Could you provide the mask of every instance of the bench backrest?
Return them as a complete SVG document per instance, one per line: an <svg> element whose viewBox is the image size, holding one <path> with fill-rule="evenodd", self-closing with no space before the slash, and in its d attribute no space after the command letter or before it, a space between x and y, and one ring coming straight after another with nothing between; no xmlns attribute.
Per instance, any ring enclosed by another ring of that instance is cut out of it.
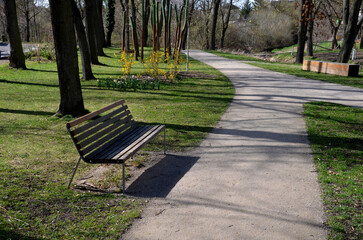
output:
<svg viewBox="0 0 363 240"><path fill-rule="evenodd" d="M108 106L83 116L67 123L67 128L81 156L85 157L117 137L124 134L133 128L135 123L131 114L123 99ZM98 116L103 113L107 113L104 116ZM94 118L92 121L86 121Z"/></svg>

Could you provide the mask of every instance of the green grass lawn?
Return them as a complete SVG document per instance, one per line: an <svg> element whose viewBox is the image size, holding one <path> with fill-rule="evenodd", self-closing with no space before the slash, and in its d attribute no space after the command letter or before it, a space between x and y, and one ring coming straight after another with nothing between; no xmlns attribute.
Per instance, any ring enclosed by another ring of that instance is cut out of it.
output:
<svg viewBox="0 0 363 240"><path fill-rule="evenodd" d="M249 64L266 69L274 71L288 74L306 78L318 80L339 84L346 85L354 87L363 88L363 75L361 71L359 77L346 77L334 75L313 72L303 71L301 64L276 63L261 61L254 61L246 60L245 57L251 58L248 56L238 55L234 54L218 52L219 51L214 51L213 53L220 56L232 59L243 61L248 61L247 64Z"/></svg>
<svg viewBox="0 0 363 240"><path fill-rule="evenodd" d="M363 110L330 103L315 102L304 104L307 127L316 165L319 176L326 212L327 220L327 224L330 230L329 239L362 239L363 227L363 212L362 214L363 193Z"/></svg>
<svg viewBox="0 0 363 240"><path fill-rule="evenodd" d="M59 118L53 116L58 109L59 101L58 80L55 63L43 63L27 62L28 70L14 70L0 64L0 239L117 239L130 224L132 220L140 215L144 202L138 199L110 194L99 194L67 190L67 183L77 159L78 154L65 127L69 117ZM85 107L90 111L96 110L120 99L124 99L137 122L166 125L167 151L181 151L196 147L214 126L233 98L234 90L229 80L217 71L199 62L191 60L191 70L214 75L214 77L184 78L173 83L162 84L160 90L121 91L109 89L98 89L96 80L81 82ZM100 79L118 78L122 74L114 54L119 54L119 48L104 49L108 57L99 57L104 66L93 66L95 76ZM162 138L152 141L146 150L162 151ZM82 163L76 175L78 179L95 166ZM136 74L143 72L143 64L136 64L131 73Z"/></svg>

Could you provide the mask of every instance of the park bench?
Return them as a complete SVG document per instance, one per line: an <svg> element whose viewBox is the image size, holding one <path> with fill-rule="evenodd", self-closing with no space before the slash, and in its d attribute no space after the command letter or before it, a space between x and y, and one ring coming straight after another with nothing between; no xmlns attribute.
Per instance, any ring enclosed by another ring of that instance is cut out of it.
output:
<svg viewBox="0 0 363 240"><path fill-rule="evenodd" d="M303 70L329 74L333 74L342 76L346 76L357 77L359 73L359 65L355 64L340 63L309 60L304 60L303 63Z"/></svg>
<svg viewBox="0 0 363 240"><path fill-rule="evenodd" d="M165 125L137 125L134 120L124 100L120 100L105 107L76 119L65 124L79 153L80 157L75 168L67 188L69 188L81 159L87 163L96 164L122 164L123 180L123 193L125 193L125 161L130 158L142 147L164 129L164 155L165 153ZM106 114L101 117L100 114Z"/></svg>

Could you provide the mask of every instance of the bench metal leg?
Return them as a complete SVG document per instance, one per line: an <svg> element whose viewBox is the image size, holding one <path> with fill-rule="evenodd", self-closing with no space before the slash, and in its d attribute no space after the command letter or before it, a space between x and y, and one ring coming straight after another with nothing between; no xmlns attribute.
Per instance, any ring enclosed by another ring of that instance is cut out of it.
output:
<svg viewBox="0 0 363 240"><path fill-rule="evenodd" d="M123 180L122 193L123 194L125 194L125 161L123 161L122 166L122 173L123 177L122 175Z"/></svg>
<svg viewBox="0 0 363 240"><path fill-rule="evenodd" d="M80 157L73 172L72 176L68 185L68 189L69 189L75 174L80 162L81 158L82 157Z"/></svg>
<svg viewBox="0 0 363 240"><path fill-rule="evenodd" d="M166 155L166 128L164 128L164 155Z"/></svg>

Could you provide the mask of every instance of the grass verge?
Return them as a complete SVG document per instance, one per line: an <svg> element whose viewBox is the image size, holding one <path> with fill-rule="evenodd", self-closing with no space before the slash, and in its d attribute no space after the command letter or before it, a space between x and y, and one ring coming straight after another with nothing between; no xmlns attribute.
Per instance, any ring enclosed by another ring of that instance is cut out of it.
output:
<svg viewBox="0 0 363 240"><path fill-rule="evenodd" d="M99 194L68 190L67 184L78 154L65 128L65 123L71 119L66 117L60 119L52 116L57 111L59 103L59 90L56 63L43 63L27 62L28 70L13 70L4 65L0 65L0 223L0 239L117 239L130 224L132 220L140 215L144 202L143 200L111 194ZM198 146L207 133L212 129L233 98L234 90L229 80L217 71L199 62L191 60L190 70L199 78L186 77L173 83L164 83L159 90L122 91L97 88L97 80L81 82L85 107L90 111L96 110L120 99L125 99L137 123L165 124L167 129L167 151L182 151ZM93 67L94 74L99 79L120 78L121 69L114 54L119 54L119 48L104 49L107 56L98 58L103 65ZM146 150L162 151L162 137L152 142ZM82 163L76 177L80 177L95 166ZM144 64L138 63L132 67L132 75L144 72ZM120 176L116 180L121 185Z"/></svg>
<svg viewBox="0 0 363 240"><path fill-rule="evenodd" d="M344 85L361 88L363 88L363 76L361 72L359 77L347 77L320 73L304 71L302 69L302 64L275 63L271 62L263 61L262 60L253 62L249 60L245 60L246 56L227 53L217 52L219 51L213 51L214 54L227 58L243 61L249 61L245 63L273 71L279 72L300 77L318 80Z"/></svg>
<svg viewBox="0 0 363 240"><path fill-rule="evenodd" d="M336 104L320 102L312 102L304 105L307 126L316 166L321 184L322 192L326 210L327 220L327 224L330 230L329 239L347 239L354 240L362 239L363 225L363 215L362 211L363 195L363 110Z"/></svg>

